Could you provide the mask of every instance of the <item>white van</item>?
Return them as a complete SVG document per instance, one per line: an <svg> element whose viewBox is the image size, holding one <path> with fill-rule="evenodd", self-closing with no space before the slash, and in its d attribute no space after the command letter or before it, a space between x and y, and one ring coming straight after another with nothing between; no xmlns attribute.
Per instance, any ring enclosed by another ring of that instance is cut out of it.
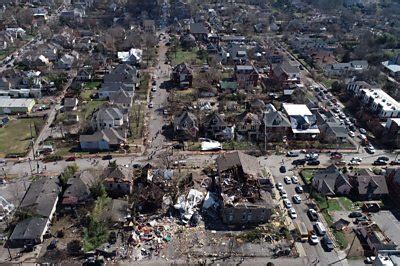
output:
<svg viewBox="0 0 400 266"><path fill-rule="evenodd" d="M324 225L320 222L316 222L314 225L315 230L317 234L322 236L326 234L326 230Z"/></svg>

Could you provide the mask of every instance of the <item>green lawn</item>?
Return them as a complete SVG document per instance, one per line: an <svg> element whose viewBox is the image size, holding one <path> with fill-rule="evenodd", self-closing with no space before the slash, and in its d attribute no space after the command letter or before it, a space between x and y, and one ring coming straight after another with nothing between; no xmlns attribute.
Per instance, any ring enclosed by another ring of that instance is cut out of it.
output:
<svg viewBox="0 0 400 266"><path fill-rule="evenodd" d="M303 180L306 184L310 184L313 176L316 171L316 169L305 169L300 172L302 173L300 173L303 179Z"/></svg>
<svg viewBox="0 0 400 266"><path fill-rule="evenodd" d="M85 83L84 88L87 89L94 89L98 88L101 84L101 82L87 82L89 83Z"/></svg>
<svg viewBox="0 0 400 266"><path fill-rule="evenodd" d="M197 49L194 49L190 51L182 50L183 49L178 49L176 53L172 53L170 54L172 67L173 66L183 63L183 62L188 63L194 62L196 64L201 64L203 63L201 60L197 59Z"/></svg>
<svg viewBox="0 0 400 266"><path fill-rule="evenodd" d="M346 197L339 197L338 199L343 207L348 211L354 210L354 205L352 201Z"/></svg>
<svg viewBox="0 0 400 266"><path fill-rule="evenodd" d="M19 119L13 120L6 124L4 127L0 128L0 157L4 157L8 154L25 154L29 147L31 139L31 128L32 130L32 136L35 138L40 131L44 123L44 120L40 118L34 118L30 119Z"/></svg>
<svg viewBox="0 0 400 266"><path fill-rule="evenodd" d="M86 103L82 108L81 115L82 119L86 119L90 118L90 117L95 109L97 109L101 106L105 104L107 101L98 100L94 100Z"/></svg>
<svg viewBox="0 0 400 266"><path fill-rule="evenodd" d="M335 79L325 78L320 82L328 89L331 89L332 84L336 81Z"/></svg>
<svg viewBox="0 0 400 266"><path fill-rule="evenodd" d="M245 142L228 141L230 142L226 142L222 143L222 148L225 150L251 150L257 148L253 143L244 141Z"/></svg>
<svg viewBox="0 0 400 266"><path fill-rule="evenodd" d="M150 74L146 72L142 74L140 78L140 83L139 88L135 91L135 95L137 96L139 100L146 100L147 98L148 88L149 90Z"/></svg>

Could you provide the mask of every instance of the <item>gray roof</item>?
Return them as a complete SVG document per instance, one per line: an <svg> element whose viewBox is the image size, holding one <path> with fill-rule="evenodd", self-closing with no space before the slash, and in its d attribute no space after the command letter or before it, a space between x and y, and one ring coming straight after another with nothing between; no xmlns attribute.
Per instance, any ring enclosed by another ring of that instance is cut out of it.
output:
<svg viewBox="0 0 400 266"><path fill-rule="evenodd" d="M207 28L201 23L191 23L190 26L190 32L193 34L208 34L209 32Z"/></svg>
<svg viewBox="0 0 400 266"><path fill-rule="evenodd" d="M108 182L112 181L117 183L128 182L132 182L133 180L133 172L129 169L119 165L115 168L111 167L107 167L102 173L100 178L107 182Z"/></svg>
<svg viewBox="0 0 400 266"><path fill-rule="evenodd" d="M110 73L104 77L104 82L120 82L128 84L134 83L138 83L137 73L137 69L133 66L126 64L120 64Z"/></svg>
<svg viewBox="0 0 400 266"><path fill-rule="evenodd" d="M10 241L17 240L35 240L40 239L44 232L45 231L48 219L46 218L32 217L24 220L18 223L14 229L10 237Z"/></svg>
<svg viewBox="0 0 400 266"><path fill-rule="evenodd" d="M63 199L72 197L79 201L81 200L85 200L90 197L91 194L90 189L95 183L97 178L92 174L88 171L84 171L77 174L73 177L68 180L67 184L68 186L63 195Z"/></svg>
<svg viewBox="0 0 400 266"><path fill-rule="evenodd" d="M19 208L23 208L33 214L44 217L49 217L52 213L53 208L56 200L58 199L58 195L60 191L57 178L47 177L43 177L31 183L21 203Z"/></svg>
<svg viewBox="0 0 400 266"><path fill-rule="evenodd" d="M337 188L345 184L351 187L351 186L348 179L335 165L332 165L328 167L329 168L318 170L313 176L313 184L318 183L318 188L322 194L335 194Z"/></svg>
<svg viewBox="0 0 400 266"><path fill-rule="evenodd" d="M260 166L256 157L251 156L239 151L224 153L216 159L219 174L232 168L241 167L244 173L250 175L255 178L262 176L261 170Z"/></svg>
<svg viewBox="0 0 400 266"><path fill-rule="evenodd" d="M181 125L183 122L188 121L192 122L195 125L197 125L197 119L194 114L191 113L187 111L185 111L180 115L175 117L174 121L174 125L175 127Z"/></svg>
<svg viewBox="0 0 400 266"><path fill-rule="evenodd" d="M366 169L361 169L357 175L358 191L360 195L377 194L387 194L389 193L386 181L385 176L381 175L375 175Z"/></svg>
<svg viewBox="0 0 400 266"><path fill-rule="evenodd" d="M132 102L132 97L129 93L122 89L121 89L116 92L112 93L109 98L110 102L114 104L131 104Z"/></svg>
<svg viewBox="0 0 400 266"><path fill-rule="evenodd" d="M346 138L348 133L348 132L345 126L340 124L341 123L335 122L326 122L327 125L338 138Z"/></svg>
<svg viewBox="0 0 400 266"><path fill-rule="evenodd" d="M99 110L94 114L94 118L97 120L106 120L110 119L117 120L123 119L123 115L120 109L115 107L104 107L106 108L102 108Z"/></svg>
<svg viewBox="0 0 400 266"><path fill-rule="evenodd" d="M64 101L64 107L74 107L76 106L78 101L77 98L65 98Z"/></svg>
<svg viewBox="0 0 400 266"><path fill-rule="evenodd" d="M116 92L122 89L122 90L127 91L134 91L134 88L133 88L122 82L104 82L99 90L99 92L109 91L113 91Z"/></svg>
<svg viewBox="0 0 400 266"><path fill-rule="evenodd" d="M117 145L126 142L123 132L119 130L112 128L108 128L103 130L95 132L94 134L90 135L80 135L79 141L82 142L94 142L105 141L111 145Z"/></svg>
<svg viewBox="0 0 400 266"><path fill-rule="evenodd" d="M289 120L283 113L279 111L277 111L273 112L265 113L263 119L264 124L268 127L291 127L291 124Z"/></svg>

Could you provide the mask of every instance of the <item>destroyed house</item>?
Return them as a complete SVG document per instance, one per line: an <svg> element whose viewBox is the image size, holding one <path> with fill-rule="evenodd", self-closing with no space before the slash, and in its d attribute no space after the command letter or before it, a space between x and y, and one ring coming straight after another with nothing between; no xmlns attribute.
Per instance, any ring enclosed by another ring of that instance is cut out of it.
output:
<svg viewBox="0 0 400 266"><path fill-rule="evenodd" d="M267 222L271 216L273 211L274 205L270 192L271 185L265 185L270 181L263 177L259 163L255 157L236 151L237 152L224 153L217 158L218 180L216 183L218 193L222 202L221 214L222 220L225 224L232 225L237 225L258 224Z"/></svg>

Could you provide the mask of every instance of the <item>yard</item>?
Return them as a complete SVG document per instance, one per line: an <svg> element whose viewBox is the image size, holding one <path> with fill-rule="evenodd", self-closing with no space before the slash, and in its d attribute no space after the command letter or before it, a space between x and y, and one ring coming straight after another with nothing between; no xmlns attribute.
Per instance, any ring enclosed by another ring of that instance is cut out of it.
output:
<svg viewBox="0 0 400 266"><path fill-rule="evenodd" d="M316 170L317 169L305 169L301 171L300 175L302 176L303 180L306 184L310 184L311 182L311 180Z"/></svg>
<svg viewBox="0 0 400 266"><path fill-rule="evenodd" d="M184 62L186 63L190 63L199 64L199 65L203 63L200 59L197 58L197 49L190 50L188 51L178 48L176 51L177 52L172 52L170 53L171 65L174 66L180 64Z"/></svg>
<svg viewBox="0 0 400 266"><path fill-rule="evenodd" d="M32 135L35 138L40 131L45 121L40 118L33 118L31 119L18 119L12 120L5 125L4 127L0 128L0 157L4 157L8 154L17 154L24 155L27 151L30 145Z"/></svg>
<svg viewBox="0 0 400 266"><path fill-rule="evenodd" d="M131 138L133 141L139 139L143 137L144 123L144 116L146 108L144 104L134 104L132 108L130 120L131 130L132 135Z"/></svg>
<svg viewBox="0 0 400 266"><path fill-rule="evenodd" d="M93 111L97 109L106 103L106 101L98 100L91 100L93 101L89 101L82 107L81 112L81 119L87 119L92 115Z"/></svg>
<svg viewBox="0 0 400 266"><path fill-rule="evenodd" d="M139 100L145 100L147 99L148 89L149 89L150 75L150 74L146 72L142 74L140 78L140 84L138 88L135 92L135 95L137 95Z"/></svg>
<svg viewBox="0 0 400 266"><path fill-rule="evenodd" d="M91 96L95 94L97 90L101 83L99 82L89 82L84 85L80 93L80 98L84 101L89 101L91 100Z"/></svg>

